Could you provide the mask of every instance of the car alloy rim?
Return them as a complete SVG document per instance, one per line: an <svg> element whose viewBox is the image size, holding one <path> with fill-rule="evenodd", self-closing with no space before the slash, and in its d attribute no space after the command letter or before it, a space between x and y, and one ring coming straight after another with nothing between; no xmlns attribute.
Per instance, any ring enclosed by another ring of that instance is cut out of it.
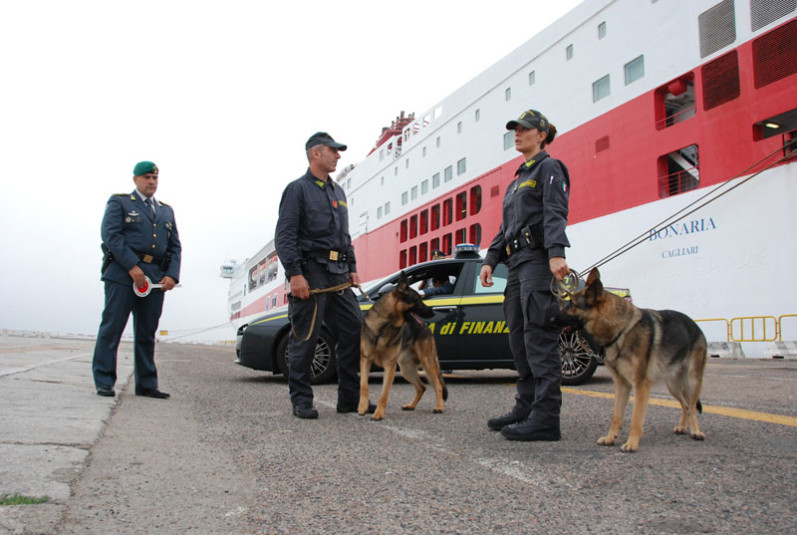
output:
<svg viewBox="0 0 797 535"><path fill-rule="evenodd" d="M584 372L589 366L592 357L591 353L586 352L579 342L577 332L563 333L560 336L560 348L562 359L562 375L566 377L574 377Z"/></svg>

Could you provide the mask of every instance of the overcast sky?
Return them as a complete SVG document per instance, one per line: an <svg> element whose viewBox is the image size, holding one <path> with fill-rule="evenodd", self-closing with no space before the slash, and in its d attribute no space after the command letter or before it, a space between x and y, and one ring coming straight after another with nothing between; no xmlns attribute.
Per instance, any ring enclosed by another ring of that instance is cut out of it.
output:
<svg viewBox="0 0 797 535"><path fill-rule="evenodd" d="M132 170L138 160L153 160L161 169L157 198L173 206L183 246L181 286L168 294L160 327L186 339L233 337L230 327L194 334L226 323L227 281L219 277L219 267L224 260L250 258L273 236L279 199L284 185L305 172L304 142L314 131L325 130L349 146L337 168L363 160L384 127L402 111L421 114L575 6L579 0L489 2L441 0L303 2L230 1L25 1L0 4L0 147L3 189L0 204L0 278L3 284L0 329L96 334L104 301L100 272L100 224L109 195L133 191Z"/></svg>

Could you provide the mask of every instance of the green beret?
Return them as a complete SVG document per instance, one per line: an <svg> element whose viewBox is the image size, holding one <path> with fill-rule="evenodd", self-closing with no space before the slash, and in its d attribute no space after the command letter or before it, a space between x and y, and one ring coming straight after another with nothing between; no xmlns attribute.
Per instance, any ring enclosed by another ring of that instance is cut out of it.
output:
<svg viewBox="0 0 797 535"><path fill-rule="evenodd" d="M133 173L134 176L139 176L144 175L148 173L158 173L158 169L155 163L148 161L141 161L135 165Z"/></svg>

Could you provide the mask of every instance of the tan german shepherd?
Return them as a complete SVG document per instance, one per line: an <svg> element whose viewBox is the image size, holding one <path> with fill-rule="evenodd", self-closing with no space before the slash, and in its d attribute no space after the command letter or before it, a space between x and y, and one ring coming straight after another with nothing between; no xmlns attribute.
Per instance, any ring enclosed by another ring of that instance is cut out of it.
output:
<svg viewBox="0 0 797 535"><path fill-rule="evenodd" d="M358 413L363 416L369 408L369 393L368 376L372 363L384 367L384 373L382 390L372 420L382 420L385 415L386 405L395 376L397 363L400 367L401 375L415 387L415 397L411 403L401 406L405 410L414 410L426 389L418 373L419 366L424 369L435 390L436 402L434 413L443 413L447 391L442 378L434 337L429 328L422 323L415 314L425 317L432 317L433 311L423 303L422 297L408 285L406 277L402 271L395 289L383 295L371 309L365 314L361 333L360 394Z"/></svg>
<svg viewBox="0 0 797 535"><path fill-rule="evenodd" d="M692 319L677 311L641 309L620 297L604 290L598 269L594 268L589 274L584 289L570 295L570 302L557 317L560 322L584 329L605 350L605 364L612 373L615 389L615 400L611 425L607 435L600 438L597 443L608 446L614 444L622 424L632 385L634 390L634 404L628 440L621 447L622 452L633 452L638 450L652 385L655 381L665 381L669 391L681 404L682 412L680 420L673 432L685 435L689 427L693 440L704 440L705 436L699 429L697 414L703 410L699 399L707 356L707 344L704 334Z"/></svg>

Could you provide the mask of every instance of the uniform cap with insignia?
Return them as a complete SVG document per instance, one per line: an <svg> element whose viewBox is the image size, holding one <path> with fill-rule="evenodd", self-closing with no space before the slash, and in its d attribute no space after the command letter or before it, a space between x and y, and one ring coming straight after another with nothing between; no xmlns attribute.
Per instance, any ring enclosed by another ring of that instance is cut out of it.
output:
<svg viewBox="0 0 797 535"><path fill-rule="evenodd" d="M509 121L506 125L506 130L514 130L519 125L527 129L536 128L541 131L548 133L550 124L546 117L537 110L530 109L523 112L520 117L516 120Z"/></svg>
<svg viewBox="0 0 797 535"><path fill-rule="evenodd" d="M312 147L319 145L324 145L337 150L342 151L347 150L347 145L336 142L327 132L317 132L310 137L306 143L305 150L309 150Z"/></svg>
<svg viewBox="0 0 797 535"><path fill-rule="evenodd" d="M141 161L136 164L133 171L134 176L141 176L150 173L158 173L158 169L156 164L150 161Z"/></svg>

